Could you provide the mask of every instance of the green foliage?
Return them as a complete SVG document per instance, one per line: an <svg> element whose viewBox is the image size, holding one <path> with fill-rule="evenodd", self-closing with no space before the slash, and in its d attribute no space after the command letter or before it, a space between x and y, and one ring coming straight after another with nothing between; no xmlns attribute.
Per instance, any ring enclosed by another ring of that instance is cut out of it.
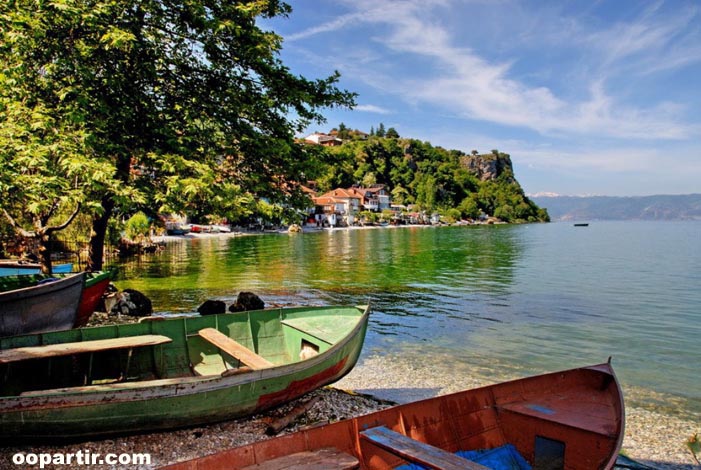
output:
<svg viewBox="0 0 701 470"><path fill-rule="evenodd" d="M499 175L494 179L482 181L464 165L463 160L467 155L457 150L448 150L413 139L400 138L385 130L381 123L377 131L373 130L367 140L353 139L340 146L325 149L330 155L329 164L322 164L317 170L319 189L325 191L338 187L347 187L357 183L367 186L376 183L387 185L395 204L414 204L421 210L428 212L439 210L457 209L458 212L451 212L451 217L456 220L461 218L476 219L482 214L496 217L507 222L525 222L548 221L547 211L538 207L525 196L522 189L514 177L509 156L494 150L483 159L496 161Z"/></svg>
<svg viewBox="0 0 701 470"><path fill-rule="evenodd" d="M278 0L225 0L213 6L200 1L171 3L158 0L33 1L19 0L0 3L0 205L9 212L27 208L36 219L49 219L57 205L73 206L79 202L93 217L94 241L104 237L110 216L140 209L225 214L231 218L246 217L254 198L266 197L272 201L287 203L301 198L291 183L313 174L328 154L305 148L294 141L294 134L314 122L323 122L322 109L335 106L351 107L356 95L337 88L339 73L314 81L293 74L279 59L282 38L261 28L258 19L288 15L292 8ZM96 263L101 263L100 253L92 253Z"/></svg>
<svg viewBox="0 0 701 470"><path fill-rule="evenodd" d="M139 241L148 236L151 224L149 218L143 212L139 211L130 217L125 224L125 233L127 238L134 241Z"/></svg>
<svg viewBox="0 0 701 470"><path fill-rule="evenodd" d="M377 223L379 220L379 214L375 212L369 211L363 211L358 214L359 219L361 220L363 224L370 225Z"/></svg>
<svg viewBox="0 0 701 470"><path fill-rule="evenodd" d="M445 213L444 212L443 217L447 223L452 224L460 220L461 218L461 211L455 208L453 208L446 210Z"/></svg>

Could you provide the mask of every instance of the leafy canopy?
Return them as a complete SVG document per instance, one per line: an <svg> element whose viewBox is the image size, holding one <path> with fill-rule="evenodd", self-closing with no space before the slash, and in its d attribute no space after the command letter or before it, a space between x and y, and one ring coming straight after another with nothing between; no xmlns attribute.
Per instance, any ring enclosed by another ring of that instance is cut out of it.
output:
<svg viewBox="0 0 701 470"><path fill-rule="evenodd" d="M259 27L257 19L290 14L290 6L278 0L11 0L0 5L0 118L3 167L0 185L5 192L27 168L47 168L47 174L36 175L37 185L17 187L19 200L45 201L38 187L54 178L52 198L83 198L96 217L109 217L112 211L133 213L138 207L153 213L184 210L223 213L236 217L250 206L252 197L264 196L281 201L300 196L291 188L325 156L294 143L294 135L312 122L323 122L323 108L353 105L355 95L337 88L339 73L315 81L293 74L279 59L282 38ZM52 157L48 165L42 159Z"/></svg>

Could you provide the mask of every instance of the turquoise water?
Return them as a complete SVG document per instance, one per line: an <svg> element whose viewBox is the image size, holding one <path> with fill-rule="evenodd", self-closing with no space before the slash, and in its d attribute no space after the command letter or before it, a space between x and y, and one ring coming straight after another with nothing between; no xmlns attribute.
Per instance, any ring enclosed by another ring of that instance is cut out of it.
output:
<svg viewBox="0 0 701 470"><path fill-rule="evenodd" d="M701 415L701 222L597 222L583 228L564 223L512 226L487 226L324 231L300 234L272 234L226 238L203 238L170 243L165 253L121 265L119 288L137 288L152 298L155 310L163 312L192 312L207 298L233 299L240 290L255 291L268 305L331 304L372 304L374 310L365 349L374 353L405 351L407 360L416 360L416 354L435 354L488 373L497 378L563 369L605 361L610 355L625 389L636 390L627 401L672 413Z"/></svg>

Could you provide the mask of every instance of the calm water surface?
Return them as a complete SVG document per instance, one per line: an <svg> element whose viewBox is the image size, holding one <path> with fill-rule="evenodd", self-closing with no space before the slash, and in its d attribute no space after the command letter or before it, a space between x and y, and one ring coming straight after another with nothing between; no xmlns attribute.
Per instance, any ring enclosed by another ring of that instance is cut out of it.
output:
<svg viewBox="0 0 701 470"><path fill-rule="evenodd" d="M563 223L514 226L491 226L324 231L300 234L273 234L227 238L199 238L168 243L167 252L120 265L118 287L140 289L153 300L155 310L162 312L193 312L207 298L233 299L240 290L255 291L269 305L372 304L374 312L366 344L366 354L391 353L412 362L427 354L450 358L459 370L476 370L493 378L519 376L601 362L611 356L631 403L659 408L667 412L701 416L701 222L596 222L585 228Z"/></svg>

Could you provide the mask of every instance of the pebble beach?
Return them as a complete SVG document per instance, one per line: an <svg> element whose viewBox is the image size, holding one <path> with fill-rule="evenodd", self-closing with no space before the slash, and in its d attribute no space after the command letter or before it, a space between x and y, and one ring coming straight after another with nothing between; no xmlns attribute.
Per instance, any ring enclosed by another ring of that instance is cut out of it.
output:
<svg viewBox="0 0 701 470"><path fill-rule="evenodd" d="M171 463L196 458L229 448L269 438L265 431L271 421L315 396L319 397L311 409L278 435L304 428L364 414L401 403L485 385L492 383L479 373L469 376L447 373L451 368L439 368L430 360L421 364L396 361L382 355L373 354L363 359L350 374L331 386L320 389L284 406L260 415L211 425L149 434L62 445L44 445L4 447L0 451L0 469L39 468L13 465L12 456L17 453L68 453L80 451L93 454L122 453L149 453L152 464L128 467L91 465L89 469L115 469L119 468L152 469ZM672 469L683 470L698 469L684 443L689 436L698 430L699 423L645 409L626 406L626 427L623 450L626 455L638 462L660 470ZM65 466L46 466L45 468L70 468Z"/></svg>

